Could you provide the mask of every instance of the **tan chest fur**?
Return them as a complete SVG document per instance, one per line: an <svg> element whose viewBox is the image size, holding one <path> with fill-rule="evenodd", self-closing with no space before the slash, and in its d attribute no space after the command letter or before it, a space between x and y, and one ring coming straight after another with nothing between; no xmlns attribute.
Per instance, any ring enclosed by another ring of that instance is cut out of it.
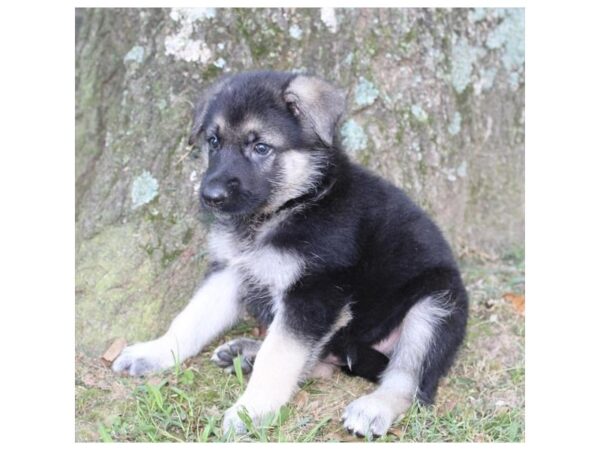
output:
<svg viewBox="0 0 600 450"><path fill-rule="evenodd" d="M279 296L289 288L300 277L304 264L302 258L291 252L280 250L271 245L261 242L260 235L252 241L240 240L234 232L220 227L214 227L209 234L208 239L209 252L212 260L217 261L238 269L243 276L255 283L268 288L273 296Z"/></svg>

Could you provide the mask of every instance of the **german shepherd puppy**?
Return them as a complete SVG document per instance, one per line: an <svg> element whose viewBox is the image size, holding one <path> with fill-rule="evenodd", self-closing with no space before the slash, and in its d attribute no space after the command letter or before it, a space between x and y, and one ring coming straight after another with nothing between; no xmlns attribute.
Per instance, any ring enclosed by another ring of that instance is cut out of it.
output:
<svg viewBox="0 0 600 450"><path fill-rule="evenodd" d="M233 357L242 354L244 371L253 371L245 392L224 415L223 428L243 432L245 427L237 412L245 407L254 421L288 403L301 380L336 364L346 372L378 382L376 390L349 403L342 418L347 430L358 435L383 436L394 420L416 400L428 404L434 400L440 377L446 373L464 336L467 319L467 295L450 248L433 221L398 188L350 161L343 151L336 132L345 105L343 93L315 76L272 72L250 72L223 78L206 91L197 104L189 144L205 148L210 162L201 184L200 203L215 216L208 238L211 268L189 304L174 320L166 334L155 340L127 347L113 365L113 370L138 375L163 369L192 356L237 322L245 309L269 329L263 343L241 338L218 347L211 360L231 371Z"/></svg>

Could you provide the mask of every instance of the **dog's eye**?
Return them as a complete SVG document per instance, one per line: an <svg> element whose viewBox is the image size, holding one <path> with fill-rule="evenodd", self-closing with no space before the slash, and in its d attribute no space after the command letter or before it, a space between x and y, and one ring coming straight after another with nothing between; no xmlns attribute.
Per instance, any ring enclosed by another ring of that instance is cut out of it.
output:
<svg viewBox="0 0 600 450"><path fill-rule="evenodd" d="M208 139L208 143L211 149L217 149L219 145L219 140L216 136L212 136Z"/></svg>
<svg viewBox="0 0 600 450"><path fill-rule="evenodd" d="M258 154L259 155L264 156L268 155L271 151L271 147L265 144L261 143L254 145L254 152Z"/></svg>

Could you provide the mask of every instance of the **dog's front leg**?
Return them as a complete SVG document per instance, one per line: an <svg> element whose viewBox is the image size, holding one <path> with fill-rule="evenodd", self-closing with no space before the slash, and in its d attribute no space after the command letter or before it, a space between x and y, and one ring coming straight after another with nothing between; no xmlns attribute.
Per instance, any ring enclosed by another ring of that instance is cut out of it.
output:
<svg viewBox="0 0 600 450"><path fill-rule="evenodd" d="M125 372L131 375L138 376L170 367L178 361L182 361L196 354L208 343L230 327L239 319L241 308L240 300L241 278L235 269L226 267L208 275L186 308L175 318L167 332L161 337L151 341L135 344L126 348L113 364L112 369L117 372Z"/></svg>
<svg viewBox="0 0 600 450"><path fill-rule="evenodd" d="M300 339L284 324L283 312L278 312L268 330L267 335L256 357L252 374L247 387L243 394L233 406L226 411L223 422L223 428L225 432L232 429L237 433L245 432L245 427L238 414L244 407L253 421L257 423L266 415L276 411L282 406L289 401L296 389L308 365L312 361L317 350L317 344Z"/></svg>

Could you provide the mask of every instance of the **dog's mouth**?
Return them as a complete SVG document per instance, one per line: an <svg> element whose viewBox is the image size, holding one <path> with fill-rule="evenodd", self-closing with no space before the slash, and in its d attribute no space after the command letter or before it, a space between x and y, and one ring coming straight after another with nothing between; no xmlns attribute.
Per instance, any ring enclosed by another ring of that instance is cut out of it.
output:
<svg viewBox="0 0 600 450"><path fill-rule="evenodd" d="M223 200L219 200L215 201L207 198L203 195L200 195L200 202L201 208L216 215L226 217L239 217L250 216L260 209L263 202L251 193L242 191Z"/></svg>

